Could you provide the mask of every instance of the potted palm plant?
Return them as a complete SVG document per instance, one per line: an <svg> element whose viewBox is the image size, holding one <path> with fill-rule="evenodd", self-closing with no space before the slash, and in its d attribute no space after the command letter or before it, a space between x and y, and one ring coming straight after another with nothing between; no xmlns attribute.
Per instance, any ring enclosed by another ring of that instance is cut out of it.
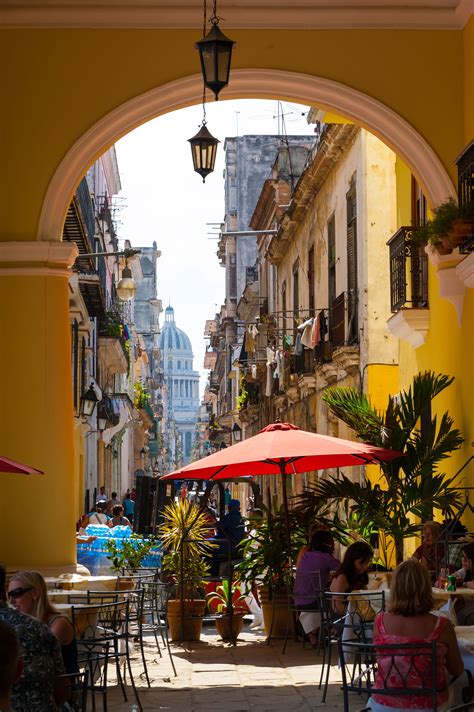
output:
<svg viewBox="0 0 474 712"><path fill-rule="evenodd" d="M449 517L460 505L461 497L455 477L448 477L441 469L441 463L464 442L462 436L447 411L440 416L426 417L431 411L431 402L455 380L447 375L425 372L417 375L411 387L399 394L398 398L389 396L386 411L376 410L365 394L355 389L335 387L326 390L323 397L331 412L349 426L362 441L401 452L404 456L388 462L380 462L380 476L375 480L364 475L359 483L344 475L328 476L311 486L299 497L298 510L308 515L322 503L347 504L348 516L360 529L360 534L370 536L377 532L383 565L390 569L404 559L404 539L417 535L421 529L416 520L432 518L434 509ZM419 420L424 416L423 428Z"/></svg>
<svg viewBox="0 0 474 712"><path fill-rule="evenodd" d="M230 579L223 579L221 584L217 586L215 590L208 593L206 597L208 604L216 604L216 611L220 616L215 619L216 628L221 637L225 641L235 641L242 630L244 609L240 604L244 601L245 597L240 591L238 585L234 585Z"/></svg>
<svg viewBox="0 0 474 712"><path fill-rule="evenodd" d="M273 515L270 511L266 520L261 522L249 538L243 541L243 560L236 567L241 578L250 586L257 582L260 601L263 615L266 634L275 636L286 635L289 611L288 602L289 559L285 520L283 511ZM293 519L291 523L291 557L295 562L298 551L306 542L306 533L299 523Z"/></svg>
<svg viewBox="0 0 474 712"><path fill-rule="evenodd" d="M209 573L209 566L206 560L214 546L209 540L210 532L207 516L196 505L181 499L166 506L163 511L163 522L158 529L164 552L162 568L175 586L175 598L168 601L168 617L171 641L192 640L199 640L202 628L202 623L206 602L201 593L204 577Z"/></svg>

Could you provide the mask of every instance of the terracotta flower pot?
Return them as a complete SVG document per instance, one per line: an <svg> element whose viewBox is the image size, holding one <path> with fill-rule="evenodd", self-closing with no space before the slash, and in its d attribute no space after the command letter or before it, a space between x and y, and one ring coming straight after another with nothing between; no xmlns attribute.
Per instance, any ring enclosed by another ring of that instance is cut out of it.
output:
<svg viewBox="0 0 474 712"><path fill-rule="evenodd" d="M206 601L201 599L193 600L185 600L183 602L180 600L168 600L167 609L171 642L178 642L182 640L189 641L199 641L202 630L202 619L205 609ZM182 622L181 610L182 604L184 607L184 615Z"/></svg>
<svg viewBox="0 0 474 712"><path fill-rule="evenodd" d="M264 620L265 632L267 636L276 637L285 637L289 625L290 629L292 625L288 602L288 595L286 589L277 590L272 592L272 597L270 598L268 587L259 587L258 591Z"/></svg>
<svg viewBox="0 0 474 712"><path fill-rule="evenodd" d="M232 628L231 625L231 618L226 616L224 617L215 619L215 624L216 628L223 641L235 641L242 630L243 624L243 615L240 613L234 613L232 617Z"/></svg>

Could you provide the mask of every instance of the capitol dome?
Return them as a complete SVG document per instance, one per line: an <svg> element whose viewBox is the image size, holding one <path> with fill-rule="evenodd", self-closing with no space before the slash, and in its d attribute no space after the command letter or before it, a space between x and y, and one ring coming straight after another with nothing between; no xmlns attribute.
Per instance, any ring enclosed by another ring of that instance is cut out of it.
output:
<svg viewBox="0 0 474 712"><path fill-rule="evenodd" d="M177 327L174 318L174 309L169 305L165 311L165 322L161 330L160 343L161 352L165 354L170 351L177 355L189 357L193 356L191 343L189 338L186 333Z"/></svg>

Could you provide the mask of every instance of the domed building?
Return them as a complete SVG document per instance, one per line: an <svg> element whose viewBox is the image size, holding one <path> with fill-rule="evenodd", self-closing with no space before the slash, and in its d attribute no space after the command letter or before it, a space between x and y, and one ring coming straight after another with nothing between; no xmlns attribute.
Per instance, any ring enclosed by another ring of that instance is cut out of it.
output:
<svg viewBox="0 0 474 712"><path fill-rule="evenodd" d="M190 459L198 413L199 403L199 373L193 369L193 354L190 339L175 323L174 310L170 305L165 309L165 322L160 335L160 346L163 369L164 379L168 389L168 418L175 421L181 442L181 448L183 464L187 464Z"/></svg>

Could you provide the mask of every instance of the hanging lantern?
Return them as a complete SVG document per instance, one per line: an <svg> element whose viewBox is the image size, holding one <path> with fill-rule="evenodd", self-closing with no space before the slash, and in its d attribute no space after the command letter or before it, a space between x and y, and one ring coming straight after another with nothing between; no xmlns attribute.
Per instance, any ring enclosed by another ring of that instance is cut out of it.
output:
<svg viewBox="0 0 474 712"><path fill-rule="evenodd" d="M219 27L219 21L216 15L216 4L214 1L213 15L211 18L211 29L195 46L199 52L203 79L205 84L215 95L215 99L218 100L218 95L222 88L228 85L232 52L235 42L224 35Z"/></svg>
<svg viewBox="0 0 474 712"><path fill-rule="evenodd" d="M217 150L217 146L220 141L211 135L207 128L205 118L204 118L200 129L196 135L188 140L191 145L192 155L194 170L202 176L204 184L207 175L213 172L215 164Z"/></svg>
<svg viewBox="0 0 474 712"><path fill-rule="evenodd" d="M134 297L136 290L136 284L132 277L132 273L126 262L126 265L122 272L122 276L116 287L117 294L119 298L123 301L130 301Z"/></svg>

